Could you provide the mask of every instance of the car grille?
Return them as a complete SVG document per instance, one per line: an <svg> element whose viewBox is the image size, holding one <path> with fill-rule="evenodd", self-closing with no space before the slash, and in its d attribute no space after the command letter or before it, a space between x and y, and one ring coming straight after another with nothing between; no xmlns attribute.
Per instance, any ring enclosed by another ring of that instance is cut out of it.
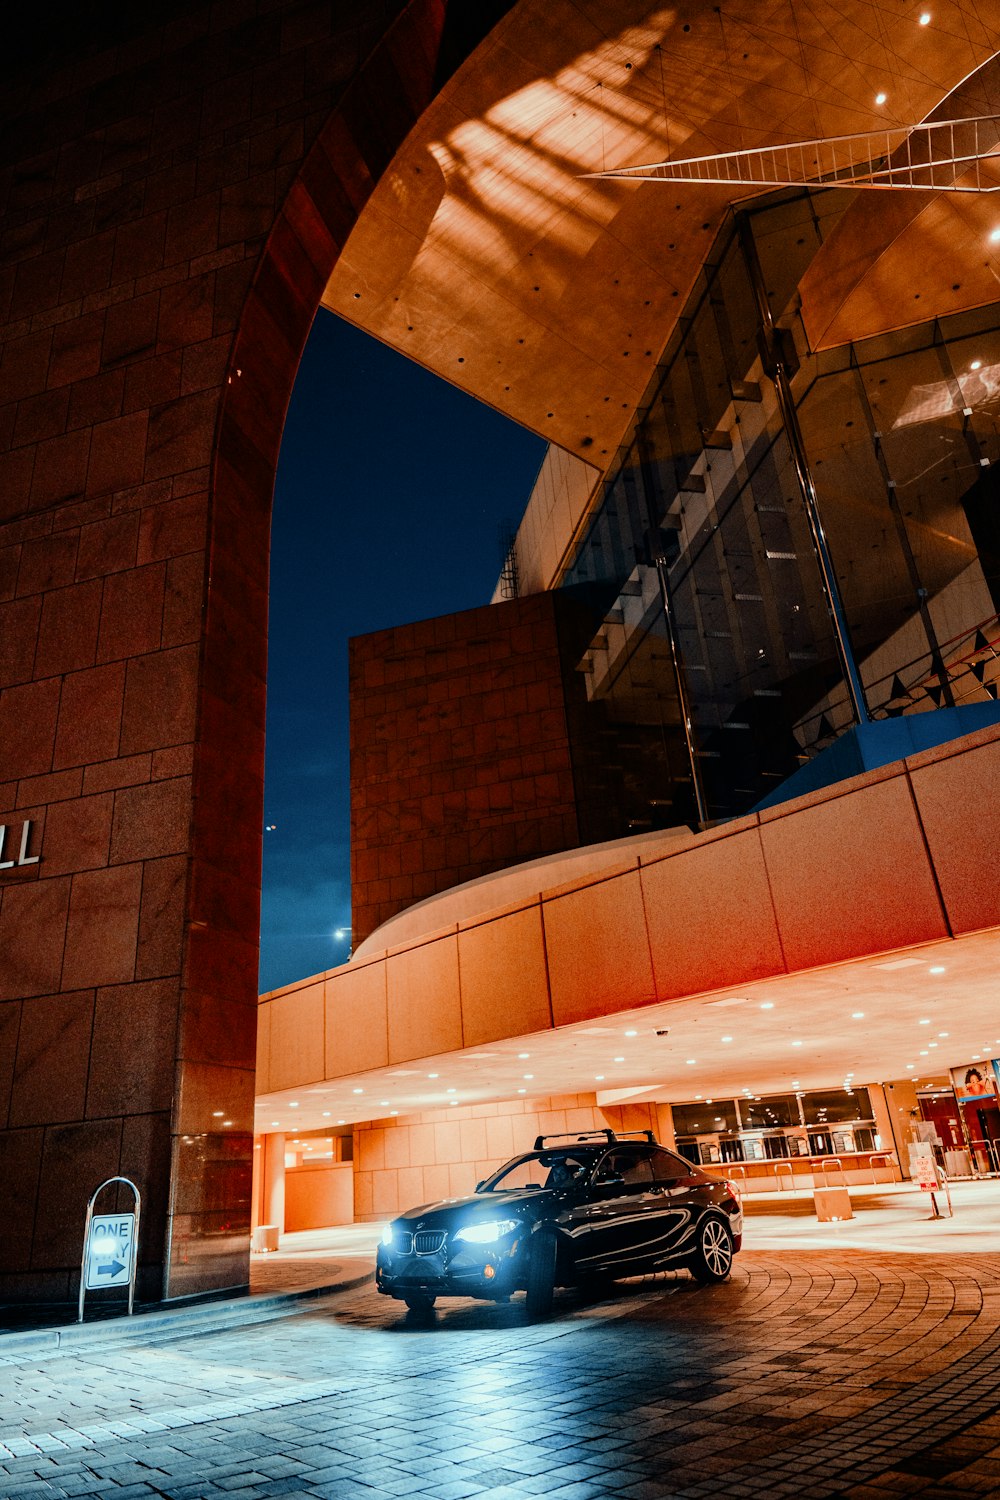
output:
<svg viewBox="0 0 1000 1500"><path fill-rule="evenodd" d="M446 1238L446 1233L442 1231L419 1231L414 1234L407 1232L397 1232L396 1241L396 1247L401 1254L407 1255L411 1254L428 1255L436 1253L443 1248Z"/></svg>

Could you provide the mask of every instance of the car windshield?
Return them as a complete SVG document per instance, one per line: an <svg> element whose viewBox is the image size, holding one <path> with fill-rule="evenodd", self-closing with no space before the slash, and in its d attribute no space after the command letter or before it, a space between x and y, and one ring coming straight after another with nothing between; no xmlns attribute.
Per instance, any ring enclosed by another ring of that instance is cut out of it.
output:
<svg viewBox="0 0 1000 1500"><path fill-rule="evenodd" d="M584 1180L601 1148L560 1148L529 1153L506 1164L481 1184L478 1192L488 1192L532 1188L563 1188Z"/></svg>

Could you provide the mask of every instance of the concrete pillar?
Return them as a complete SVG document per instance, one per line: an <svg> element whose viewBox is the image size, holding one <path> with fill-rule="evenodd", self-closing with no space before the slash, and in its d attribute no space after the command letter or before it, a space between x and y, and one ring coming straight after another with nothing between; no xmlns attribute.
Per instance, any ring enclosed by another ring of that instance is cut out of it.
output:
<svg viewBox="0 0 1000 1500"><path fill-rule="evenodd" d="M277 1225L280 1233L285 1231L285 1148L286 1136L282 1131L263 1136L263 1223Z"/></svg>

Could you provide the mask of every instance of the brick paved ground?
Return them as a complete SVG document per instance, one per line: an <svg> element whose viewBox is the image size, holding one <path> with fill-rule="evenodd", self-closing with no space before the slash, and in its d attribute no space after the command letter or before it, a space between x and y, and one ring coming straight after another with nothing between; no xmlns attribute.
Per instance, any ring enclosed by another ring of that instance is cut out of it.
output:
<svg viewBox="0 0 1000 1500"><path fill-rule="evenodd" d="M1000 1495L1000 1258L991 1255L907 1257L850 1252L755 1252L742 1255L730 1285L703 1290L685 1277L633 1286L596 1305L563 1293L552 1322L528 1327L520 1300L501 1308L455 1301L427 1323L415 1322L369 1288L320 1301L310 1313L277 1323L85 1357L74 1355L0 1369L0 1496L164 1496L181 1499L315 1496L361 1500L413 1495L435 1500L519 1500L539 1494L564 1500L655 1500L753 1495L970 1497Z"/></svg>

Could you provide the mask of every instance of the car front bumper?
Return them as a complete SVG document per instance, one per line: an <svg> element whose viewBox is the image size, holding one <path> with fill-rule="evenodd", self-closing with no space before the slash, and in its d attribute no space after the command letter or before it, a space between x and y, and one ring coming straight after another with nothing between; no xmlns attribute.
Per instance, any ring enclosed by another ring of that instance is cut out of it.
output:
<svg viewBox="0 0 1000 1500"><path fill-rule="evenodd" d="M497 1246L486 1246L446 1243L442 1250L429 1254L402 1254L382 1245L378 1247L375 1278L377 1291L400 1299L414 1293L467 1296L491 1300L503 1299L524 1286L523 1276L527 1258L521 1253L523 1240L518 1237L508 1242L502 1241Z"/></svg>

